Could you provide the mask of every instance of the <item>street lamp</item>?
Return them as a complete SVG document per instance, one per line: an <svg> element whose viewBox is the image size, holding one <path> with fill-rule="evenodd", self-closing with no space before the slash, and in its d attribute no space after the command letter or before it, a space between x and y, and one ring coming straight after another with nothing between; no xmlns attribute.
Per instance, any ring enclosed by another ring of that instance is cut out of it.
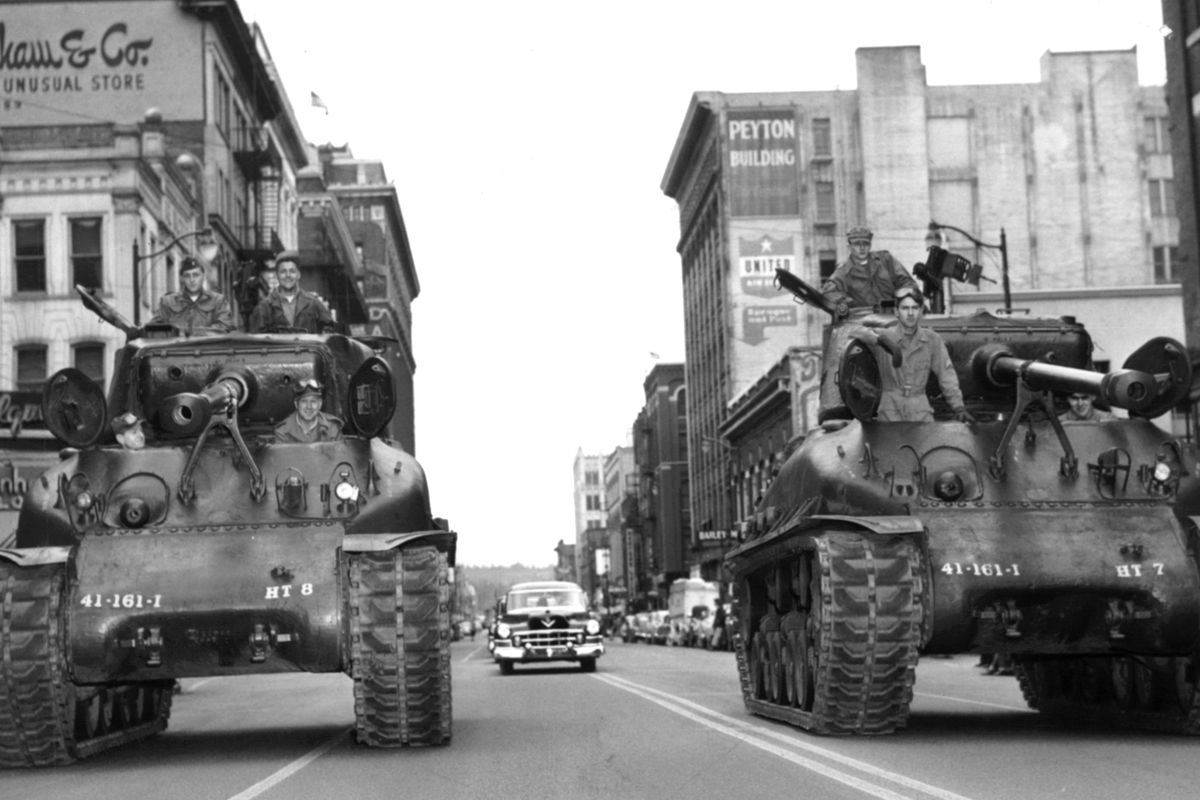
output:
<svg viewBox="0 0 1200 800"><path fill-rule="evenodd" d="M936 222L931 220L929 224L930 233L926 238L926 244L930 244L937 231L941 229L951 230L961 235L978 247L990 249L997 249L1001 252L1002 272L1002 286L1005 312L1011 314L1012 309L1009 279L1008 254L1007 250L1006 233L1004 228L1000 228L1000 244L985 243L963 230L957 227Z"/></svg>
<svg viewBox="0 0 1200 800"><path fill-rule="evenodd" d="M141 285L144 275L139 274L138 266L141 261L152 259L169 251L185 240L195 237L200 240L198 248L200 257L207 263L212 261L218 253L220 246L213 237L213 231L209 226L195 231L187 232L175 237L171 242L160 249L146 254L140 254L139 240L135 237L133 244L133 255L132 259L133 273L133 322L135 326L140 325Z"/></svg>

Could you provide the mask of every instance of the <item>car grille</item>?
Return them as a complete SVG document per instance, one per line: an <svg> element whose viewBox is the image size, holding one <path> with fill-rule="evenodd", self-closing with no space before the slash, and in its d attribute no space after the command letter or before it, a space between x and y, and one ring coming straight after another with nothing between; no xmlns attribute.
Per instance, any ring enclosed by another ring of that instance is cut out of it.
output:
<svg viewBox="0 0 1200 800"><path fill-rule="evenodd" d="M566 646L578 642L577 635L582 632L566 629L554 629L541 631L528 631L515 635L521 645L527 645L531 647L559 647Z"/></svg>

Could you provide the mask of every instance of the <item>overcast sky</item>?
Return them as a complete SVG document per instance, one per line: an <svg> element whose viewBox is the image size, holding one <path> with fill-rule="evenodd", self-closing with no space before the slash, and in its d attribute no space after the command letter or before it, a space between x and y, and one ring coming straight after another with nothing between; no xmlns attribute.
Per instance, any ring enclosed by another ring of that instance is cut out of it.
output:
<svg viewBox="0 0 1200 800"><path fill-rule="evenodd" d="M692 93L854 89L856 47L920 45L929 85L1035 82L1043 52L1138 48L1141 83L1162 84L1165 80L1160 0L995 0L809 2L617 0L587 4L555 0L380 3L376 0L239 0L247 22L259 22L308 141L350 145L356 157L380 159L396 187L422 289L414 305L417 456L429 474L434 514L448 518L459 534L459 564L552 564L557 541L573 542L572 465L576 452L607 453L624 444L643 399L642 382L654 363L684 360L677 208L658 188ZM312 91L324 101L328 114L310 105Z"/></svg>

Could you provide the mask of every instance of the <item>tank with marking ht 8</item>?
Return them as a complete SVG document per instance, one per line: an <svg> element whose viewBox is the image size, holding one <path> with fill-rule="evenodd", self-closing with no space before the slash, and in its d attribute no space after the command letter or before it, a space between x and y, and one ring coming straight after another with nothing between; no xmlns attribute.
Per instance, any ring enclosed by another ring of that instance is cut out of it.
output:
<svg viewBox="0 0 1200 800"><path fill-rule="evenodd" d="M941 333L975 424L957 422L942 399L932 395L935 422L883 422L873 419L880 397L879 365L870 334L895 323L893 316L871 315L839 354L838 387L852 419L826 420L792 449L754 514L748 538L725 559L735 590L735 640L742 691L749 711L822 734L883 734L902 728L907 720L919 654L992 653L1012 655L1027 703L1046 714L1192 734L1199 734L1200 576L1197 563L1199 510L1196 453L1151 422L1186 396L1192 371L1184 348L1170 339L1152 339L1129 358L1124 368L1102 375L1091 370L1091 339L1074 319L1040 319L981 313L967 316L931 316L923 323ZM1112 406L1129 410L1128 420L1060 422L1061 392L1092 392ZM810 303L821 305L821 295L783 271L779 283Z"/></svg>
<svg viewBox="0 0 1200 800"><path fill-rule="evenodd" d="M50 429L69 446L25 496L13 547L0 553L0 767L63 764L165 729L176 682L180 678L287 672L344 672L352 676L357 741L372 747L448 744L451 734L449 589L457 535L431 514L426 478L414 457L380 436L396 407L392 373L372 342L337 334L277 333L184 337L135 329L81 288L85 303L131 336L118 356L107 402L99 387L77 370L63 370L46 381L42 409ZM344 422L343 434L306 444L276 438L275 429L288 418L304 391L323 387L323 412ZM138 450L117 445L108 420L129 413L144 420L146 444Z"/></svg>

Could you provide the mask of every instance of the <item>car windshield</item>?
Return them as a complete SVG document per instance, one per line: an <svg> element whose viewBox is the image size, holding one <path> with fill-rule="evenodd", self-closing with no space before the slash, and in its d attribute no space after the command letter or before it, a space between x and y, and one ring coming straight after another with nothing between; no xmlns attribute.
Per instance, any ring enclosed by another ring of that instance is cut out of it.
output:
<svg viewBox="0 0 1200 800"><path fill-rule="evenodd" d="M508 611L545 607L558 607L565 606L580 607L584 606L582 590L536 590L513 592L508 595Z"/></svg>

